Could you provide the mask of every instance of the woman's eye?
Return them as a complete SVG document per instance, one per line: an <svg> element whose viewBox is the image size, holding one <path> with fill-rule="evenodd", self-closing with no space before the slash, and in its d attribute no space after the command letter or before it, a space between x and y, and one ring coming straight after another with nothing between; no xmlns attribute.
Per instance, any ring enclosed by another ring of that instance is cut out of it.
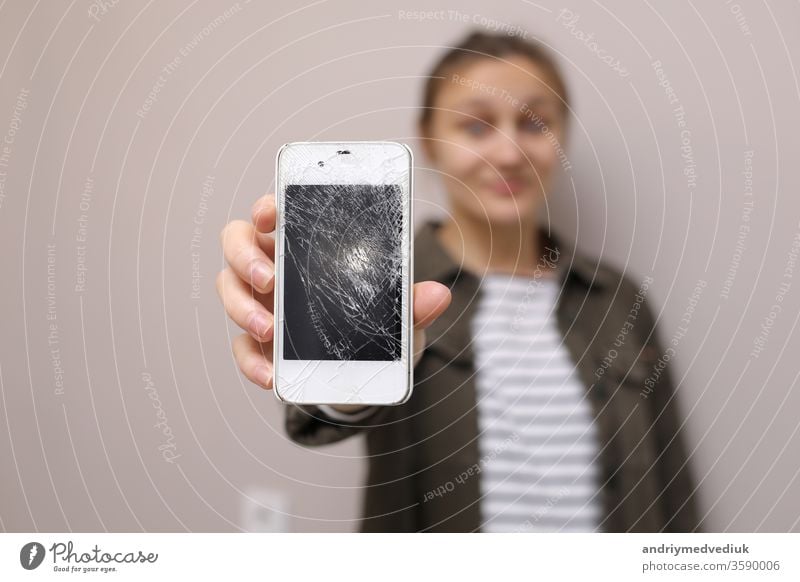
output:
<svg viewBox="0 0 800 582"><path fill-rule="evenodd" d="M533 133L545 133L549 127L549 122L545 118L538 118L528 119L522 122L522 126L524 130Z"/></svg>
<svg viewBox="0 0 800 582"><path fill-rule="evenodd" d="M475 120L464 124L464 128L470 135L475 136L482 136L490 130L490 125L484 122Z"/></svg>

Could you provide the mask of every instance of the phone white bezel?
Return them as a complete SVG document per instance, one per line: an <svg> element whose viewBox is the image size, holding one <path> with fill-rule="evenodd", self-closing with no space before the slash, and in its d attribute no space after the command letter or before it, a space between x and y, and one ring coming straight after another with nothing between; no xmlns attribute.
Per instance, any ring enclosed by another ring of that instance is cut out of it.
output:
<svg viewBox="0 0 800 582"><path fill-rule="evenodd" d="M404 144L387 141L354 141L350 142L294 142L283 145L276 155L276 242L275 251L276 285L274 297L273 387L276 397L283 402L298 404L333 404L396 405L407 401L413 389L413 180L413 152ZM385 184L387 175L405 177L388 183L400 185L404 202L403 231L404 247L401 350L401 358L396 362L317 360L283 360L283 337L285 321L283 309L284 237L283 211L286 186L290 184ZM357 171L344 170L354 160L360 160ZM349 149L349 156L337 153ZM326 166L320 167L317 161L324 161ZM344 164L338 169L331 164Z"/></svg>

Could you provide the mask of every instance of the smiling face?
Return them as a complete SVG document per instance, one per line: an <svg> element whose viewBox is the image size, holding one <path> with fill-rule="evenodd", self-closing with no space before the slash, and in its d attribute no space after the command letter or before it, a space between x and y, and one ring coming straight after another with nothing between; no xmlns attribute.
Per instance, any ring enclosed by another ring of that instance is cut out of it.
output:
<svg viewBox="0 0 800 582"><path fill-rule="evenodd" d="M434 109L427 126L421 129L425 151L444 179L452 211L457 214L467 213L472 217L498 226L532 221L548 190L559 159L564 130L563 104L552 88L555 84L542 68L525 56L510 55L502 60L481 58L445 75L433 102Z"/></svg>

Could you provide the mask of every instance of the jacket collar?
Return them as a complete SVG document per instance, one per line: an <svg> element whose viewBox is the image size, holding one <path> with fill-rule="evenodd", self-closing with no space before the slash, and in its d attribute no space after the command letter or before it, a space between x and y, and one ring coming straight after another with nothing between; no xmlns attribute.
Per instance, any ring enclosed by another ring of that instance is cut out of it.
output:
<svg viewBox="0 0 800 582"><path fill-rule="evenodd" d="M480 277L465 270L452 259L439 242L436 231L440 223L430 221L420 228L415 239L415 281L434 280L446 285L451 289L452 300L449 308L427 328L427 348L440 354L444 361L467 366L473 362L471 324L473 312L480 294ZM539 230L543 249L548 248L558 252L545 251L555 264L556 277L561 289L575 285L582 287L588 292L610 285L609 272L598 268L598 264L575 253L571 247L564 245L556 238ZM559 308L563 307L561 299L565 294L559 293Z"/></svg>
<svg viewBox="0 0 800 582"><path fill-rule="evenodd" d="M427 222L419 230L415 239L415 277L416 281L433 280L449 285L463 277L477 278L477 276L467 272L453 260L440 243L436 231L440 225L438 222ZM611 283L608 272L598 268L598 263L576 252L574 248L566 244L554 234L548 234L543 228L538 231L541 248L550 260L555 259L555 271L558 282L563 285L567 277L573 277L580 281L588 288L602 289Z"/></svg>

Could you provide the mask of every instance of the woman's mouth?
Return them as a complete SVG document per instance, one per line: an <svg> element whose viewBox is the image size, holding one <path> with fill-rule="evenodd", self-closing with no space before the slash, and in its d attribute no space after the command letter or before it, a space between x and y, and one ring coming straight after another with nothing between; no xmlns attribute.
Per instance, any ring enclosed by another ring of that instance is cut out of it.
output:
<svg viewBox="0 0 800 582"><path fill-rule="evenodd" d="M490 190L499 195L510 196L518 194L524 187L525 183L522 179L516 178L510 178L504 179L495 180L489 183Z"/></svg>

